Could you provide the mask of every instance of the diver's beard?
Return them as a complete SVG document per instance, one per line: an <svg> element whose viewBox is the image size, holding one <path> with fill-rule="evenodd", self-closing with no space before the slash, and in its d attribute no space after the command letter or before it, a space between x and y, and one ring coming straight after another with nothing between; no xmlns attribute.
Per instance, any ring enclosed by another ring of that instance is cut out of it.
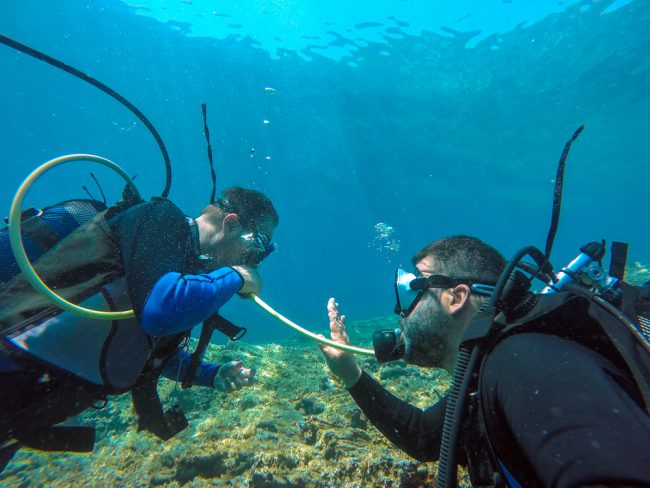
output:
<svg viewBox="0 0 650 488"><path fill-rule="evenodd" d="M404 336L405 345L404 362L418 366L432 368L443 368L449 344L448 336L452 316L444 310L439 302L435 298L429 307L419 307L408 317L401 324Z"/></svg>

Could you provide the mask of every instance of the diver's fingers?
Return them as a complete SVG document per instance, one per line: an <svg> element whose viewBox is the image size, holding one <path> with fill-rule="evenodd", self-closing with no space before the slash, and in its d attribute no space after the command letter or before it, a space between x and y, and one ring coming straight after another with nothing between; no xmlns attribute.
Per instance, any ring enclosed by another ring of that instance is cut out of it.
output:
<svg viewBox="0 0 650 488"><path fill-rule="evenodd" d="M246 379L243 378L238 375L237 375L230 377L230 380L233 386L234 390L238 390L244 387L246 383Z"/></svg>
<svg viewBox="0 0 650 488"><path fill-rule="evenodd" d="M251 368L242 368L242 369L239 374L240 377L247 381L253 379L256 373L256 369L253 367Z"/></svg>
<svg viewBox="0 0 650 488"><path fill-rule="evenodd" d="M336 355L337 350L334 348L324 343L320 342L316 343L326 357L335 357ZM327 339L321 334L317 334L318 337L322 339Z"/></svg>
<svg viewBox="0 0 650 488"><path fill-rule="evenodd" d="M348 345L350 342L345 325L345 316L339 316L330 324L331 336L333 341Z"/></svg>
<svg viewBox="0 0 650 488"><path fill-rule="evenodd" d="M328 315L330 321L334 319L339 314L338 305L337 303L336 303L334 298L330 298L327 305Z"/></svg>
<svg viewBox="0 0 650 488"><path fill-rule="evenodd" d="M240 361L235 360L227 363L221 366L223 369L223 373L221 373L225 375L229 375L238 374L243 368L243 363Z"/></svg>

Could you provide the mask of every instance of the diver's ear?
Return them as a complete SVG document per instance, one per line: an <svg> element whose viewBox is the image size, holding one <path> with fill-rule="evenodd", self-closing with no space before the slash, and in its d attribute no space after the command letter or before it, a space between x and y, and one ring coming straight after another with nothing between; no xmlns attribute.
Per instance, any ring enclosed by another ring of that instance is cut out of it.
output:
<svg viewBox="0 0 650 488"><path fill-rule="evenodd" d="M222 229L224 234L228 234L232 232L238 232L240 228L240 224L238 214L230 213L225 216L223 220Z"/></svg>
<svg viewBox="0 0 650 488"><path fill-rule="evenodd" d="M469 303L470 291L470 287L465 284L461 284L450 290L448 302L448 306L449 312L453 315L457 314L466 307Z"/></svg>

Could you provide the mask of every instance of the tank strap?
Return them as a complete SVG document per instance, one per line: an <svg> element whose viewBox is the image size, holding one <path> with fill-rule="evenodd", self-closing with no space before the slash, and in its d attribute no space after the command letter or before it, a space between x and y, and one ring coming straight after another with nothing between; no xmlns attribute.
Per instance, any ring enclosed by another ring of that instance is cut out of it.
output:
<svg viewBox="0 0 650 488"><path fill-rule="evenodd" d="M609 275L620 280L624 280L625 270L625 266L627 261L628 247L628 243L616 242L612 242L611 247L611 255Z"/></svg>
<svg viewBox="0 0 650 488"><path fill-rule="evenodd" d="M157 390L158 379L165 366L171 357L177 350L185 334L176 334L178 335L161 338L160 342L151 356L140 377L131 391L132 402L138 421L138 431L147 430L164 441L168 440L183 430L189 425L187 419L178 405L174 405L165 412Z"/></svg>
<svg viewBox="0 0 650 488"><path fill-rule="evenodd" d="M157 389L157 375L151 374L147 374L141 378L131 392L134 409L136 413L138 422L138 432L146 430L152 433L164 441L168 440L183 430L189 425L187 419L178 405L173 405L169 410L164 411Z"/></svg>
<svg viewBox="0 0 650 488"><path fill-rule="evenodd" d="M467 408L467 416L464 422L462 440L467 460L470 477L473 486L489 488L501 488L505 486L499 468L501 464L497 459L492 445L489 440L485 421L482 410L479 392L468 399Z"/></svg>

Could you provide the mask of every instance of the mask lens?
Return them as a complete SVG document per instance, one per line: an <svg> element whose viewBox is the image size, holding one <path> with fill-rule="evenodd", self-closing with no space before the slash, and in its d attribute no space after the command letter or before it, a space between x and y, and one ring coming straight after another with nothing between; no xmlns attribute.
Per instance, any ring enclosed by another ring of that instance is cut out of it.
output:
<svg viewBox="0 0 650 488"><path fill-rule="evenodd" d="M410 312L420 293L418 291L411 289L411 284L417 277L412 273L407 272L401 268L396 271L395 284L395 291L397 303L395 309L395 313L402 316L406 316Z"/></svg>
<svg viewBox="0 0 650 488"><path fill-rule="evenodd" d="M276 246L275 244L270 242L270 240L266 235L255 232L250 232L252 233L245 234L240 237L245 241L246 251L244 258L247 263L252 264L259 264L270 254L275 250Z"/></svg>

